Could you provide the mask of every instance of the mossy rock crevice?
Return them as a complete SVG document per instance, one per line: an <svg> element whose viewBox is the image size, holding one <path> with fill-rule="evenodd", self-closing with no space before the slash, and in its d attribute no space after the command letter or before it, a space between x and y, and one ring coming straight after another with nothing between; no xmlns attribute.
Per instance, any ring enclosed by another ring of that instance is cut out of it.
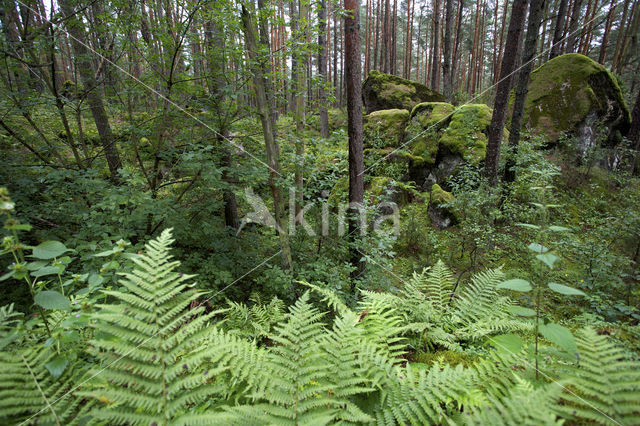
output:
<svg viewBox="0 0 640 426"><path fill-rule="evenodd" d="M428 214L433 225L437 228L441 230L457 223L456 215L454 213L447 205L451 203L455 200L453 194L442 189L439 184L434 184L431 189L428 210Z"/></svg>
<svg viewBox="0 0 640 426"><path fill-rule="evenodd" d="M410 112L416 105L423 102L442 102L445 100L443 95L436 91L431 89L420 83L374 70L372 70L364 82L362 90L362 95L366 113L369 114L375 111L389 109L405 109Z"/></svg>

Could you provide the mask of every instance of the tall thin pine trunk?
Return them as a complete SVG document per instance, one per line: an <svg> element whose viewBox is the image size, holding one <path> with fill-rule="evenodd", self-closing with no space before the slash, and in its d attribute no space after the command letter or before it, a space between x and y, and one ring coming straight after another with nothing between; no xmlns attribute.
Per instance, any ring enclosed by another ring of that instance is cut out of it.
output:
<svg viewBox="0 0 640 426"><path fill-rule="evenodd" d="M523 30L528 0L514 0L510 19L504 58L501 65L500 77L498 82L491 123L489 127L485 164L485 175L493 186L497 181L498 165L500 150L505 122L509 93L511 89L512 74L516 63L517 52Z"/></svg>
<svg viewBox="0 0 640 426"><path fill-rule="evenodd" d="M364 200L364 180L362 112L360 45L359 10L359 0L344 0L344 7L348 12L344 17L345 35L345 53L346 59L345 64L346 68L345 73L346 81L349 147L348 159L349 163L349 234L354 240L361 225L357 216ZM361 255L354 243L351 249L350 261L354 269L351 274L352 282L352 292L355 288L356 280L362 273L364 265L361 260Z"/></svg>

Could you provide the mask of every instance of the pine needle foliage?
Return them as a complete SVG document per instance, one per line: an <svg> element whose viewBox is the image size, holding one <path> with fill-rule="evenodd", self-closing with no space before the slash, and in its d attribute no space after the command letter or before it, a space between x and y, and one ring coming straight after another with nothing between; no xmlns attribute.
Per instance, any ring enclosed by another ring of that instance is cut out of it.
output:
<svg viewBox="0 0 640 426"><path fill-rule="evenodd" d="M625 425L640 424L640 362L630 360L623 349L615 345L613 341L606 336L597 334L592 328L584 328L577 333L576 339L580 361L568 371L570 376L568 390L563 395L563 404L560 408L560 412L569 417L592 423L603 424L621 424Z"/></svg>
<svg viewBox="0 0 640 426"><path fill-rule="evenodd" d="M99 378L103 379L105 385L86 393L107 404L92 414L112 424L150 424L162 425L178 423L189 407L196 406L221 391L220 386L207 380L216 373L204 371L200 366L213 349L206 345L206 327L211 317L217 313L203 314L204 307L189 309L190 304L199 297L199 293L191 289L190 276L175 272L180 262L172 261L168 251L172 240L170 230L165 230L160 237L147 243L145 252L134 259L136 267L119 281L126 291L110 290L105 292L114 302L98 305L99 311L94 317L97 338L91 344L97 349L96 354L102 362Z"/></svg>

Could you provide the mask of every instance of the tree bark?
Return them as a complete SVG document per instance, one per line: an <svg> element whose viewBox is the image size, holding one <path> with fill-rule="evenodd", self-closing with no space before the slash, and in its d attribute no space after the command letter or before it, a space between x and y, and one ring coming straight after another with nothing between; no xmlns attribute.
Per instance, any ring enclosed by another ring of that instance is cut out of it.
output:
<svg viewBox="0 0 640 426"><path fill-rule="evenodd" d="M558 14L556 20L554 31L552 46L549 57L549 59L553 59L554 57L559 56L561 52L562 40L563 39L565 23L564 23L567 12L568 0L560 0L560 4L558 10Z"/></svg>
<svg viewBox="0 0 640 426"><path fill-rule="evenodd" d="M613 18L617 5L615 0L611 0L604 31L603 38L601 43L598 62L604 65L606 59L606 55L608 47L609 39Z"/></svg>
<svg viewBox="0 0 640 426"><path fill-rule="evenodd" d="M640 91L639 89L631 116L632 120L631 126L627 136L636 151L632 172L633 176L638 176L640 173Z"/></svg>
<svg viewBox="0 0 640 426"><path fill-rule="evenodd" d="M527 31L522 58L522 62L523 66L518 75L518 81L515 92L515 97L509 139L509 144L512 148L512 152L508 158L505 168L505 181L512 182L515 180L515 157L517 153L525 104L531 72L534 66L534 62L539 35L540 26L543 16L545 4L545 0L531 0Z"/></svg>
<svg viewBox="0 0 640 426"><path fill-rule="evenodd" d="M459 0L458 10L457 14L456 33L455 41L453 50L452 55L451 78L455 79L457 71L459 59L459 51L460 41L462 37L461 31L462 27L463 10L464 6L464 0ZM452 84L452 102L453 100L453 94L457 89L456 84Z"/></svg>
<svg viewBox="0 0 640 426"><path fill-rule="evenodd" d="M444 95L448 102L451 102L452 98L452 75L451 71L452 59L452 43L453 21L453 16L454 12L453 7L453 0L446 0L445 11L445 21L444 44L443 78L444 88Z"/></svg>
<svg viewBox="0 0 640 426"><path fill-rule="evenodd" d="M564 53L571 53L575 51L576 43L578 39L579 28L578 26L580 18L580 14L583 0L574 0L573 9L571 14L571 18L569 28L569 33L567 36L567 46Z"/></svg>
<svg viewBox="0 0 640 426"><path fill-rule="evenodd" d="M511 88L512 74L515 66L518 47L523 30L524 23L527 7L528 0L514 0L510 19L504 58L501 65L500 77L498 82L492 118L488 133L488 140L485 163L485 175L493 186L497 183L497 177L500 149L506 117L506 112L509 94Z"/></svg>
<svg viewBox="0 0 640 426"><path fill-rule="evenodd" d="M284 215L284 207L281 189L277 181L282 175L279 160L279 149L277 141L274 137L272 117L265 87L266 71L264 63L260 58L260 49L257 42L256 27L248 9L242 3L242 21L247 53L251 62L252 75L260 120L262 125L269 171L269 183L274 201L275 219L280 243L282 268L286 270L292 269L291 253L288 234L286 230L286 219Z"/></svg>
<svg viewBox="0 0 640 426"><path fill-rule="evenodd" d="M319 98L318 102L319 104L320 128L322 137L329 137L329 129L328 114L326 102L327 96L326 97L327 71L326 42L326 0L320 0L318 12L318 42L319 46L318 55L318 72L320 81Z"/></svg>
<svg viewBox="0 0 640 426"><path fill-rule="evenodd" d="M110 178L113 183L119 184L119 170L122 164L116 147L115 142L100 92L97 90L97 85L88 47L84 25L78 18L69 0L60 0L59 3L61 9L66 18L65 23L71 37L72 48L76 57L76 62L79 74L87 92L87 100L97 128L110 172Z"/></svg>
<svg viewBox="0 0 640 426"><path fill-rule="evenodd" d="M439 39L440 31L440 4L439 0L434 0L433 23L433 30L434 30L432 51L433 57L432 67L431 82L431 88L434 90L439 91L439 85L440 59L440 43Z"/></svg>
<svg viewBox="0 0 640 426"><path fill-rule="evenodd" d="M344 19L345 37L345 70L348 120L349 152L348 156L349 166L349 234L353 240L360 227L360 223L357 216L362 205L364 197L364 182L362 108L361 82L359 10L360 6L359 0L344 0L344 7L346 14ZM351 273L352 283L352 291L355 287L355 279L361 275L364 266L361 261L361 256L354 244L351 250L350 261L355 270Z"/></svg>

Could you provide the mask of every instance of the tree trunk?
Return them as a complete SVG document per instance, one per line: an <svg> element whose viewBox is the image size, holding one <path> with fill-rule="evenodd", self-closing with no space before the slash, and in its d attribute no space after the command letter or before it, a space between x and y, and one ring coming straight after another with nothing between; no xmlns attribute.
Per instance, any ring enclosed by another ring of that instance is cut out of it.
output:
<svg viewBox="0 0 640 426"><path fill-rule="evenodd" d="M500 68L504 53L503 46L504 48L504 32L506 24L506 18L509 4L508 0L505 0L501 20L500 35L499 39L498 52L498 60L496 64L494 64L494 78L493 82L494 84L498 81L498 77L500 73Z"/></svg>
<svg viewBox="0 0 640 426"><path fill-rule="evenodd" d="M460 51L459 47L460 45L460 41L462 37L461 31L462 25L463 12L464 4L464 0L459 0L456 27L456 34L452 57L451 76L454 80L457 72ZM456 84L452 84L452 102L453 100L453 94L457 89Z"/></svg>
<svg viewBox="0 0 640 426"><path fill-rule="evenodd" d="M318 12L318 42L319 46L318 55L318 72L320 81L319 100L320 129L322 137L329 138L329 126L326 100L327 68L326 45L326 0L320 0Z"/></svg>
<svg viewBox="0 0 640 426"><path fill-rule="evenodd" d="M612 62L611 70L616 68L621 49L624 42L624 36L626 27L628 26L627 21L630 0L625 0L623 7L623 14L621 18L620 23L617 30L617 36L616 45Z"/></svg>
<svg viewBox="0 0 640 426"><path fill-rule="evenodd" d="M604 65L606 59L606 55L608 47L610 33L614 14L615 14L616 4L616 0L611 0L609 11L607 15L607 19L605 24L605 28L602 41L601 43L598 62L603 65Z"/></svg>
<svg viewBox="0 0 640 426"><path fill-rule="evenodd" d="M544 12L545 0L532 0L530 7L529 18L522 60L523 65L518 75L518 81L515 93L515 97L509 139L509 145L513 148L505 167L505 181L512 182L515 180L515 158L519 141L526 97L528 92L528 88L531 72L534 66L540 26Z"/></svg>
<svg viewBox="0 0 640 426"><path fill-rule="evenodd" d="M553 39L552 46L549 57L549 59L553 59L555 57L560 55L565 26L564 22L567 12L568 0L560 0L560 3L556 20Z"/></svg>
<svg viewBox="0 0 640 426"><path fill-rule="evenodd" d="M446 0L445 11L445 21L444 44L443 78L444 88L444 95L448 102L452 102L452 75L451 71L452 57L452 42L453 20L453 16L454 12L453 7L453 0Z"/></svg>
<svg viewBox="0 0 640 426"><path fill-rule="evenodd" d="M640 173L640 91L639 89L631 116L632 120L631 126L627 136L630 141L636 152L633 165L632 172L633 176L638 176Z"/></svg>
<svg viewBox="0 0 640 426"><path fill-rule="evenodd" d="M498 164L501 144L505 122L509 93L511 88L512 74L515 66L518 47L523 30L528 0L514 0L510 19L504 58L501 65L500 77L498 82L492 118L488 133L488 140L485 163L485 175L493 186L497 181Z"/></svg>
<svg viewBox="0 0 640 426"><path fill-rule="evenodd" d="M576 43L578 39L580 14L582 6L582 0L574 0L573 9L571 14L571 18L569 28L569 33L567 36L567 46L564 53L571 53L575 51Z"/></svg>
<svg viewBox="0 0 640 426"><path fill-rule="evenodd" d="M431 86L433 90L439 91L439 86L440 58L440 48L439 44L440 26L440 4L439 0L434 0L433 23L433 28L434 32L432 49L433 59L432 65Z"/></svg>
<svg viewBox="0 0 640 426"><path fill-rule="evenodd" d="M407 23L407 28L405 36L405 52L403 72L403 77L407 79L411 78L411 58L413 50L412 47L412 43L413 35L412 37L413 27L415 0L408 0Z"/></svg>
<svg viewBox="0 0 640 426"><path fill-rule="evenodd" d="M116 184L120 183L118 174L121 167L121 161L116 147L115 142L104 106L102 97L97 89L97 85L89 51L84 27L83 23L79 20L69 0L60 0L59 3L61 10L66 17L65 24L71 36L71 43L76 59L77 68L84 86L87 91L87 100L97 128L110 172L111 181Z"/></svg>
<svg viewBox="0 0 640 426"><path fill-rule="evenodd" d="M269 171L269 183L274 201L275 219L280 242L282 268L289 271L292 267L291 253L288 234L286 230L286 219L284 215L284 207L281 189L277 181L282 177L279 161L279 150L276 139L274 137L272 117L265 87L265 82L267 71L263 63L260 59L261 51L257 43L256 28L250 13L242 3L242 20L247 53L251 62L252 75L260 119L262 125Z"/></svg>
<svg viewBox="0 0 640 426"><path fill-rule="evenodd" d="M344 8L347 12L344 19L345 35L345 75L346 81L349 146L348 160L349 164L349 234L353 241L356 237L356 232L360 227L358 216L359 211L362 207L364 196L364 184L362 109L361 80L359 11L360 7L359 0L344 0ZM361 261L361 256L354 244L351 250L350 260L354 270L351 274L353 291L355 288L355 279L361 275L364 266Z"/></svg>

